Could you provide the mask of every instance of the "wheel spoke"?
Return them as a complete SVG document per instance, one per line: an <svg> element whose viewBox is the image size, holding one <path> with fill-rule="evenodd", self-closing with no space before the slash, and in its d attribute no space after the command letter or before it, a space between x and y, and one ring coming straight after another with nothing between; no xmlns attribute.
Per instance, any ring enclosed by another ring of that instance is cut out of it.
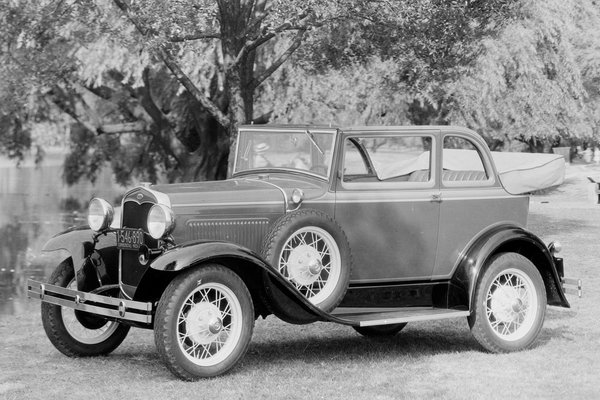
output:
<svg viewBox="0 0 600 400"><path fill-rule="evenodd" d="M297 236L299 241L298 245L307 245L306 238L307 233L305 231ZM295 247L297 247L296 245Z"/></svg>

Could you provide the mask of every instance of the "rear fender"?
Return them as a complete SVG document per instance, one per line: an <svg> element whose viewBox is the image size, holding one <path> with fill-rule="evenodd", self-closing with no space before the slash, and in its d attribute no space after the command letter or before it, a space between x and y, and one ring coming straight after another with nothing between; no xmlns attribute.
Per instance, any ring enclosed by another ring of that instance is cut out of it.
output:
<svg viewBox="0 0 600 400"><path fill-rule="evenodd" d="M570 307L563 290L555 261L545 244L536 236L523 228L510 224L500 224L489 228L484 232L463 251L454 275L451 280L448 296L448 308L463 306L469 306L470 310L474 300L476 287L479 277L484 271L490 258L496 254L507 252L514 252L522 255L530 260L539 270L545 285L548 304L557 306Z"/></svg>
<svg viewBox="0 0 600 400"><path fill-rule="evenodd" d="M46 254L60 252L59 259L48 257L56 265L70 258L77 278L77 284L78 290L89 291L103 285L114 284L118 283L118 251L116 247L116 238L113 232L99 236L94 246L94 239L95 233L86 226L80 226L63 232L53 237L43 246L42 251Z"/></svg>
<svg viewBox="0 0 600 400"><path fill-rule="evenodd" d="M176 247L166 252L154 260L151 265L149 271L166 272L177 273L203 264L212 262L220 264L232 270L240 276L250 291L257 308L257 315L268 315L266 304L265 288L263 273L266 272L278 283L286 297L290 300L287 305L292 308L291 312L301 315L307 315L316 316L324 320L336 320L336 318L316 307L297 291L294 286L277 271L257 254L249 249L234 243L215 241L199 241ZM144 290L155 285L147 281L151 278L145 276L138 286L138 290Z"/></svg>

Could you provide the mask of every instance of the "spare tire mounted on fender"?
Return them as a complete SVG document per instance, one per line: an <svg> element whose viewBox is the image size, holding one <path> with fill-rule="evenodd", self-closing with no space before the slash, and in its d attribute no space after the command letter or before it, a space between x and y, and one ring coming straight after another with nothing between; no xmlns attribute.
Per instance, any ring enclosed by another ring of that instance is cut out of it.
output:
<svg viewBox="0 0 600 400"><path fill-rule="evenodd" d="M303 209L286 214L278 220L265 240L263 247L263 257L295 286L298 291L312 303L327 312L331 311L340 303L346 292L350 276L352 260L350 249L347 238L341 228L333 219L323 212L312 209ZM267 290L267 295L269 302L277 307L277 302L282 299L273 298L281 292L275 290ZM270 279L266 279L266 285L272 284Z"/></svg>

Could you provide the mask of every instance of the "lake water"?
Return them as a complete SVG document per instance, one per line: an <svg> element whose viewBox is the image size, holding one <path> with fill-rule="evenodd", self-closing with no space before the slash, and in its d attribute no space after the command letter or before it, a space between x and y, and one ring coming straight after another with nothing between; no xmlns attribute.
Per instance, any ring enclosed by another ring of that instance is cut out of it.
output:
<svg viewBox="0 0 600 400"><path fill-rule="evenodd" d="M115 184L112 174L107 170L103 171L95 184L86 181L70 187L62 183L62 151L49 151L42 166L36 167L27 159L21 167L16 167L14 162L0 157L0 316L22 312L26 306L26 280L30 277L47 279L56 265L44 265L39 262L39 256L43 245L49 238L71 226L85 224L87 204L92 197L101 197L114 204L115 199L127 189Z"/></svg>

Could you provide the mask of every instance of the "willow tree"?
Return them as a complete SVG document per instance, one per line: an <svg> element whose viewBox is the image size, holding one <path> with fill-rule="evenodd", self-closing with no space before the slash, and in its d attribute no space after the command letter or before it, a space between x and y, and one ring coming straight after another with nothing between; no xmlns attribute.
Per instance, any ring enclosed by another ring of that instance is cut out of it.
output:
<svg viewBox="0 0 600 400"><path fill-rule="evenodd" d="M103 163L110 162L120 181L126 181L132 174L155 180L158 174L165 174L170 181L225 178L229 151L235 144L237 126L243 123L264 122L268 115L254 115L254 101L262 85L298 48L309 32L348 14L343 1L327 4L309 0L298 5L291 1L146 1L80 2L43 0L35 3L15 0L1 6L0 15L7 24L2 28L8 34L3 37L2 71L24 95L22 105L47 104L39 118L46 119L61 113L68 115L76 122L71 133L71 154L66 163L66 179L71 182L83 177L93 178ZM12 111L3 105L3 124L11 123L16 129L33 119L31 112L20 113L14 120ZM17 129L22 133L18 149L29 146L25 129ZM15 91L5 83L4 96ZM12 141L3 147L9 151ZM10 139L3 131L3 139Z"/></svg>
<svg viewBox="0 0 600 400"><path fill-rule="evenodd" d="M581 141L598 140L598 94L597 85L600 75L598 52L600 37L598 27L600 23L600 7L592 0L532 0L523 2L519 15L496 37L485 40L481 54L471 71L447 88L452 101L449 119L456 123L466 125L480 132L489 142L508 146L512 143L522 142L532 151L548 151L549 147L573 139Z"/></svg>
<svg viewBox="0 0 600 400"><path fill-rule="evenodd" d="M218 123L221 136L230 147L221 153L226 154L235 147L238 125L263 120L266 116L255 116L254 103L261 86L300 46L311 30L321 27L335 20L348 18L350 1L323 2L314 0L299 2L289 0L283 1L249 0L183 1L166 3L161 1L128 2L121 0L114 0L114 4L120 9L137 31L145 51L160 60L207 114ZM182 58L191 53L211 58L217 75L218 97L190 75L194 68ZM206 50L207 42L214 50L214 55L208 55ZM274 54L275 43L282 49Z"/></svg>
<svg viewBox="0 0 600 400"><path fill-rule="evenodd" d="M42 0L38 2L12 0L0 6L0 15L5 17L4 31L0 68L23 95L24 112L9 121L14 126L25 126L24 122L66 115L75 122L71 134L71 155L67 160L66 176L71 182L83 177L93 178L100 167L108 161L122 183L134 175L154 181L160 173L172 181L224 178L227 170L227 157L236 140L236 130L239 124L266 121L274 110L280 117L297 104L305 106L301 97L291 102L284 89L291 81L269 79L296 54L295 63L305 66L300 69L286 68L287 74L301 74L308 79L329 69L348 68L357 83L348 88L345 101L374 111L376 116L394 112L394 104L388 104L387 110L375 110L378 103L364 95L371 88L359 80L368 75L376 86L394 83L390 90L407 88L423 98L430 98L453 65L466 65L476 47L470 46L492 31L505 14L508 2L500 0L452 2L427 0L388 2L357 0L315 1L269 0L183 0L168 2L153 0L122 0L87 2ZM314 87L312 109L320 109L329 102L327 96L340 95L339 85L325 93ZM381 69L370 70L366 61L374 58L394 67L388 75ZM373 75L373 71L382 71L384 80ZM304 118L299 122L312 123L314 119ZM40 109L32 113L31 103ZM277 106L286 103L287 110Z"/></svg>

